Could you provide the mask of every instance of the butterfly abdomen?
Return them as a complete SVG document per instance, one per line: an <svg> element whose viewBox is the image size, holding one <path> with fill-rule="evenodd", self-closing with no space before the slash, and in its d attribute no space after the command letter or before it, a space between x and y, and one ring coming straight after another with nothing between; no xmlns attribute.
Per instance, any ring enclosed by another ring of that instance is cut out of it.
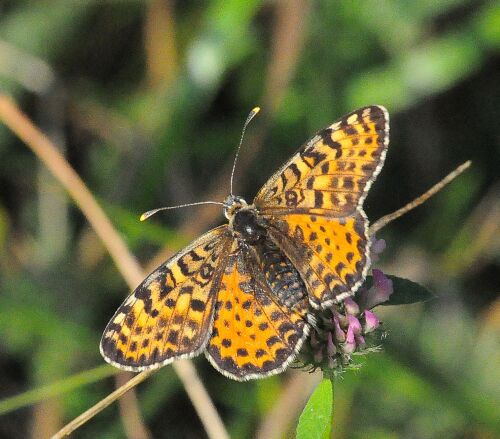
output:
<svg viewBox="0 0 500 439"><path fill-rule="evenodd" d="M268 240L265 240L257 249L260 258L261 268L272 291L282 305L293 308L299 303L303 303L303 299L307 296L307 292L306 287L298 271L282 251Z"/></svg>

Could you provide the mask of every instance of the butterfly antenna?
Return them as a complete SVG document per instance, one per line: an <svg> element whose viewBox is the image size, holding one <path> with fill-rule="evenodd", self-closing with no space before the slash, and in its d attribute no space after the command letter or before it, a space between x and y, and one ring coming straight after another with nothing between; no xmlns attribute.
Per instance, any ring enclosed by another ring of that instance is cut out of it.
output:
<svg viewBox="0 0 500 439"><path fill-rule="evenodd" d="M164 207L151 210L146 212L141 215L140 220L141 221L143 221L149 218L153 215L160 211L176 209L185 207L201 205L208 204L213 204L220 205L224 206L224 203L220 202L210 201L203 201L201 202L197 202L184 204L180 205Z"/></svg>
<svg viewBox="0 0 500 439"><path fill-rule="evenodd" d="M260 107L256 107L251 110L244 124L239 144L236 153L233 164L230 181L230 194L233 195L233 179L236 165L239 154L242 144L242 143L246 128L251 121L260 111Z"/></svg>

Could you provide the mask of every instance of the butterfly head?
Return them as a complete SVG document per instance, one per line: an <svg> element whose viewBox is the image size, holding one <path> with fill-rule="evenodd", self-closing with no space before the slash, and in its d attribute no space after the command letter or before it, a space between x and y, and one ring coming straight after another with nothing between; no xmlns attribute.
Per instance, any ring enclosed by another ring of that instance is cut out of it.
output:
<svg viewBox="0 0 500 439"><path fill-rule="evenodd" d="M266 230L261 223L261 218L259 218L257 210L253 205L249 206L245 200L239 196L229 195L224 202L224 213L229 222L229 226L234 235L239 239L247 243L256 243L260 238L266 234Z"/></svg>
<svg viewBox="0 0 500 439"><path fill-rule="evenodd" d="M224 214L227 219L231 221L234 216L236 212L244 208L248 207L248 203L240 196L233 195L229 195L225 200L223 204L224 208Z"/></svg>

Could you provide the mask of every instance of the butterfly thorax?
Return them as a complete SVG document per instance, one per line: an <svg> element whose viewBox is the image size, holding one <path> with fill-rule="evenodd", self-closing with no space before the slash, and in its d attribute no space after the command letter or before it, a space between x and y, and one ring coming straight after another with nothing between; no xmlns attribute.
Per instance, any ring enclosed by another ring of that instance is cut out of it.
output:
<svg viewBox="0 0 500 439"><path fill-rule="evenodd" d="M224 213L229 222L229 227L233 234L240 240L246 243L256 243L258 240L266 235L266 231L263 219L259 215L255 205L250 205L240 196L229 195L224 202Z"/></svg>

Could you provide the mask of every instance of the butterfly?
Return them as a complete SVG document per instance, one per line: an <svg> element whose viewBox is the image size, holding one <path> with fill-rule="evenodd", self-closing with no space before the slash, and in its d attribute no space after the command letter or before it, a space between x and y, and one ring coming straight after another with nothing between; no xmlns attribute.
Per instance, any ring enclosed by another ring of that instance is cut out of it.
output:
<svg viewBox="0 0 500 439"><path fill-rule="evenodd" d="M387 110L381 106L367 106L352 112L318 133L298 150L263 186L250 205L241 196L229 195L223 203L223 211L228 223L210 230L153 271L120 306L104 331L100 347L101 353L107 362L121 369L139 371L158 368L180 358L191 358L203 352L214 367L227 377L241 381L282 373L295 358L308 335L315 312L353 295L364 281L370 264L370 243L367 218L362 208L365 197L383 165L388 146L389 122Z"/></svg>

